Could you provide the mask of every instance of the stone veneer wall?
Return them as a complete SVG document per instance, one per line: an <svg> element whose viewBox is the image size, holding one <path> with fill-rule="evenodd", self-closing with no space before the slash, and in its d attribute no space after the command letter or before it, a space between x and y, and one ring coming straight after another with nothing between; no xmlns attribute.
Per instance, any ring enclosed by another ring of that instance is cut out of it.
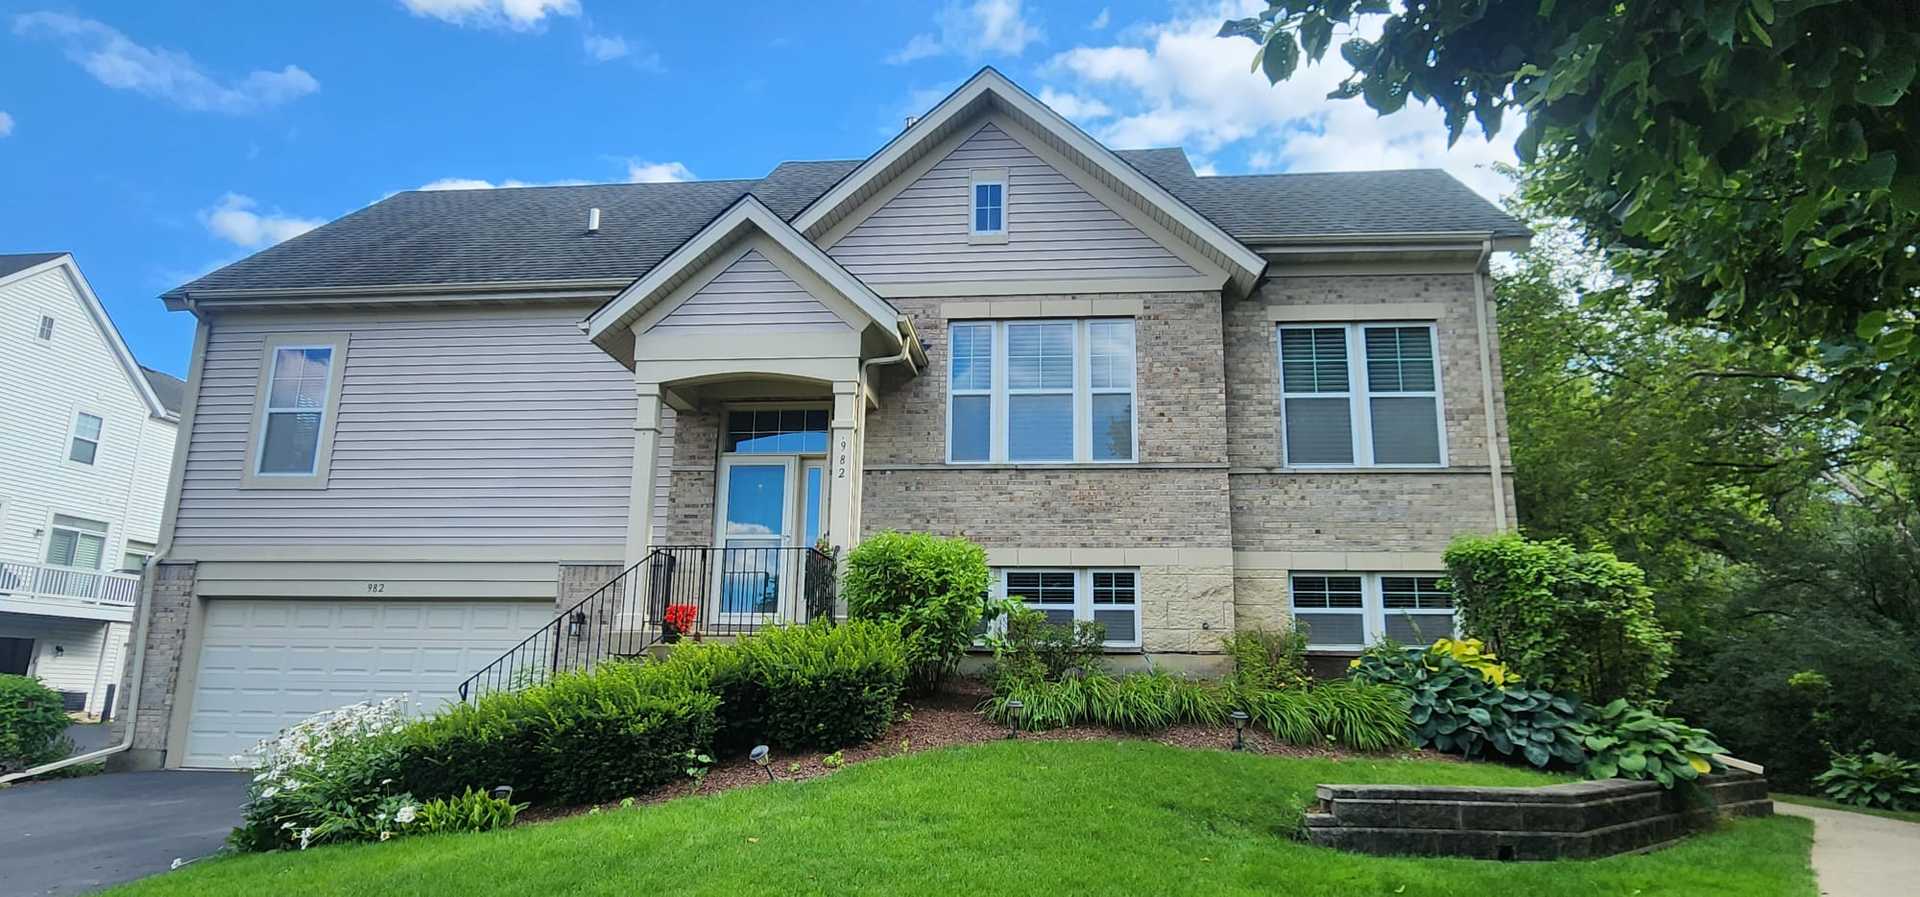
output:
<svg viewBox="0 0 1920 897"><path fill-rule="evenodd" d="M1438 555L1455 535L1494 530L1485 405L1482 394L1473 273L1271 277L1250 297L1230 303L1224 312L1227 429L1237 616L1245 625L1280 626L1291 620L1286 578L1292 570L1355 571L1438 570ZM1446 309L1436 322L1448 468L1437 470L1289 470L1282 467L1275 322L1269 318L1269 306L1410 304L1438 304ZM1491 336L1494 365L1499 464L1507 466L1505 411L1498 371L1498 341ZM1503 500L1510 526L1514 510L1510 476L1503 479ZM1489 306L1488 328L1495 327Z"/></svg>
<svg viewBox="0 0 1920 897"><path fill-rule="evenodd" d="M1366 854L1442 856L1508 860L1589 859L1642 850L1670 842L1723 816L1764 816L1773 813L1764 777L1730 772L1701 777L1698 789L1666 789L1655 782L1614 779L1532 788L1319 785L1319 810L1306 816L1305 833L1313 844Z"/></svg>
<svg viewBox="0 0 1920 897"><path fill-rule="evenodd" d="M1149 653L1213 653L1234 622L1226 465L1226 387L1220 347L1220 295L1211 291L1093 296L1036 296L1017 299L893 299L930 346L928 369L907 382L888 381L866 423L862 531L923 530L972 538L986 547L995 566L1137 566L1141 570L1143 650ZM1136 325L1136 403L1140 462L1132 465L1018 464L949 466L945 464L948 364L946 304L995 304L998 318L1035 317L1046 306L1083 310L1108 297L1140 302Z"/></svg>
<svg viewBox="0 0 1920 897"><path fill-rule="evenodd" d="M671 481L664 533L654 533L653 543L657 545L700 546L711 544L714 539L714 521L721 414L718 409L676 412Z"/></svg>
<svg viewBox="0 0 1920 897"><path fill-rule="evenodd" d="M123 715L133 696L132 688L133 662L139 650L128 650L120 680L114 718L109 725L109 743L118 744L125 736L127 725L133 725L134 739L129 751L111 758L110 765L115 770L160 768L163 764L173 710L179 697L176 692L193 609L197 567L194 563L159 562L151 567L152 586L145 599L152 602L147 626L145 659L141 670L139 707L135 719L129 720Z"/></svg>

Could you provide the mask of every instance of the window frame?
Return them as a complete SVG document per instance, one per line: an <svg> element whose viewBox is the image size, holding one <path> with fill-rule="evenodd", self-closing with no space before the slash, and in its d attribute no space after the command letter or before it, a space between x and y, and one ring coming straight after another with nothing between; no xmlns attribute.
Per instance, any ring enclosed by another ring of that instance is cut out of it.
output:
<svg viewBox="0 0 1920 897"><path fill-rule="evenodd" d="M70 463L91 467L97 467L101 448L104 442L105 428L105 415L80 406L74 410L66 443L64 459ZM92 460L84 460L74 457L74 450L80 442L90 443L94 448ZM83 418L91 418L99 423L94 437L90 439L81 434L80 425Z"/></svg>
<svg viewBox="0 0 1920 897"><path fill-rule="evenodd" d="M1281 468L1307 470L1347 470L1359 468L1392 469L1441 469L1449 466L1444 390L1440 359L1441 351L1436 321L1377 320L1352 322L1283 322L1276 325L1272 342L1274 349L1278 450ZM1376 398L1431 398L1434 402L1438 460L1432 463L1376 462L1374 458L1371 399ZM1402 328L1425 327L1428 331L1434 378L1432 391L1372 390L1369 383L1365 354L1365 334L1368 328ZM1351 462L1293 462L1287 447L1287 402L1288 398L1346 398L1349 406ZM1285 386L1283 336L1288 331L1335 329L1343 330L1347 369L1346 393L1288 392Z"/></svg>
<svg viewBox="0 0 1920 897"><path fill-rule="evenodd" d="M42 314L37 326L37 339L44 342L51 342L55 326L55 320L52 316Z"/></svg>
<svg viewBox="0 0 1920 897"><path fill-rule="evenodd" d="M49 510L45 525L45 537L40 548L39 556L45 565L56 569L92 572L105 572L112 548L112 526L111 522ZM56 535L59 530L75 534L75 548L77 557L78 539L82 536L93 536L101 540L99 565L93 568L81 567L70 564L54 564L50 558ZM97 524L98 528L59 522L62 517L80 524Z"/></svg>
<svg viewBox="0 0 1920 897"><path fill-rule="evenodd" d="M1137 317L1112 315L1068 318L1053 317L955 320L948 327L984 327L990 335L989 387L957 389L952 378L954 362L951 331L947 340L946 385L946 439L943 458L947 465L1138 465L1140 461L1139 333ZM1072 324L1074 381L1071 388L1012 388L1009 372L1008 331L1010 324ZM1059 395L1064 393L1072 395L1072 456L1059 459L1014 459L1010 457L1010 398L1016 395ZM1128 388L1092 388L1090 324L1125 323L1133 329L1132 372ZM1131 396L1128 451L1126 458L1100 459L1093 457L1092 424L1092 396L1123 393ZM957 459L954 455L954 397L986 395L989 399L988 457L982 459Z"/></svg>
<svg viewBox="0 0 1920 897"><path fill-rule="evenodd" d="M1133 638L1129 640L1108 639L1101 644L1104 651L1119 653L1135 652L1142 648L1144 585L1141 570L1136 567L1099 566L1093 567L1030 566L1011 566L990 568L989 597L996 600L1009 597L1008 573L1068 573L1074 576L1073 618L1075 622L1092 622L1094 610L1104 606L1110 609L1120 605L1096 605L1093 601L1093 583L1095 574L1126 574L1132 577L1132 592ZM1004 619L986 622L986 631L990 633L1004 633Z"/></svg>
<svg viewBox="0 0 1920 897"><path fill-rule="evenodd" d="M1287 584L1287 603L1290 619L1297 620L1300 613L1355 614L1362 617L1363 644L1308 642L1307 649L1311 652L1334 653L1357 653L1379 642L1386 635L1386 620L1394 612L1437 617L1442 613L1425 609L1389 609L1385 607L1384 580L1388 578L1446 578L1444 571L1392 571L1304 570L1288 571ZM1298 591L1294 581L1299 577L1358 577L1361 581L1361 606L1357 608L1301 608L1297 606ZM1445 615L1450 619L1449 633L1457 632L1459 622L1457 605L1448 609Z"/></svg>
<svg viewBox="0 0 1920 897"><path fill-rule="evenodd" d="M256 379L256 394L253 400L247 451L241 475L241 489L325 489L329 478L332 449L338 418L341 388L349 344L347 333L306 333L275 336L265 340ZM309 473L262 473L258 470L264 454L272 381L278 350L331 349L325 397L320 411L322 418L316 441L313 471Z"/></svg>
<svg viewBox="0 0 1920 897"><path fill-rule="evenodd" d="M1009 201L1011 193L1007 168L977 168L970 171L966 200L967 228L968 242L976 244L998 244L1007 242L1010 231ZM978 197L978 188L987 184L1000 187L1000 227L996 230L982 230L977 227L980 208Z"/></svg>

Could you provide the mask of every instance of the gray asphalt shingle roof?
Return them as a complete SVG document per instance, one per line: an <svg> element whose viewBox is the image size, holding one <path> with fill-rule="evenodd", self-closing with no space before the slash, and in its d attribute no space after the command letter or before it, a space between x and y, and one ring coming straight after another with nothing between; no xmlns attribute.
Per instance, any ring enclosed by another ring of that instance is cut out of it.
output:
<svg viewBox="0 0 1920 897"><path fill-rule="evenodd" d="M639 277L749 191L776 213L790 219L862 163L858 160L784 162L761 179L402 192L168 292L168 296L210 290L339 287ZM1527 229L1441 170L1197 177L1180 148L1119 151L1119 156L1237 238L1403 232L1471 231L1521 237ZM587 209L602 209L600 232L586 234Z"/></svg>
<svg viewBox="0 0 1920 897"><path fill-rule="evenodd" d="M64 252L45 252L35 253L0 254L0 277L7 276L68 254Z"/></svg>
<svg viewBox="0 0 1920 897"><path fill-rule="evenodd" d="M168 411L177 415L183 406L185 387L184 381L171 375L143 366L139 368L162 406Z"/></svg>

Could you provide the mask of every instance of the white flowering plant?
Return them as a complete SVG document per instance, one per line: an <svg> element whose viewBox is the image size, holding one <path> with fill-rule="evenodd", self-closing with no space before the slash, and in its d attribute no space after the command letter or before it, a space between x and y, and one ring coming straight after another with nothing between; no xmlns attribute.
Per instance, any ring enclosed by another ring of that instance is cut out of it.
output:
<svg viewBox="0 0 1920 897"><path fill-rule="evenodd" d="M400 779L402 733L409 723L407 702L402 697L326 710L282 731L236 759L254 770L244 820L228 839L237 850L305 849L326 843L383 840L406 833L418 817L420 803L405 791Z"/></svg>

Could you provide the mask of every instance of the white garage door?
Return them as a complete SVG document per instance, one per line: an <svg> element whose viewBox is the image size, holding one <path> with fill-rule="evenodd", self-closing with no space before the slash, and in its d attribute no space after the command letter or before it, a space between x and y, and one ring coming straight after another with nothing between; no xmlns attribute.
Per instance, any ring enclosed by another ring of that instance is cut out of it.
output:
<svg viewBox="0 0 1920 897"><path fill-rule="evenodd" d="M550 601L439 601L215 599L206 602L207 614L184 764L193 767L231 767L231 758L283 728L317 712L365 700L405 695L426 711L457 700L457 684L550 621L555 612Z"/></svg>

